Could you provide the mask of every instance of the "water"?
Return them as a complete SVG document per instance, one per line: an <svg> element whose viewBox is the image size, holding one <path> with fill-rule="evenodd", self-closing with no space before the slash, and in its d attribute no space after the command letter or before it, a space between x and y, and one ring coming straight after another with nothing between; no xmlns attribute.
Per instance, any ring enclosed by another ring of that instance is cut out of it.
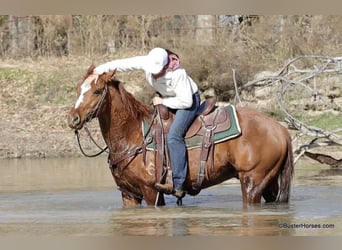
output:
<svg viewBox="0 0 342 250"><path fill-rule="evenodd" d="M279 235L342 235L342 171L330 169L329 167L311 162L296 166L294 182L292 186L291 200L289 204L265 204L242 207L240 186L237 181L231 180L204 190L197 197L187 196L183 199L183 207L177 207L175 198L171 196L166 197L167 206L158 208L144 206L136 208L122 209L121 195L116 187L106 163L106 157L93 158L22 160L0 160L0 236L102 236L153 235L173 236L204 235L220 236Z"/></svg>

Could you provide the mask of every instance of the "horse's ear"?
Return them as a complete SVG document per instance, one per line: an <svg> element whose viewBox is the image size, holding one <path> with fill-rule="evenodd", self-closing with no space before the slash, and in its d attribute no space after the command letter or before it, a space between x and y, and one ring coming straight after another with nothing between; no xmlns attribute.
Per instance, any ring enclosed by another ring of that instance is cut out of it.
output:
<svg viewBox="0 0 342 250"><path fill-rule="evenodd" d="M103 77L103 78L107 84L109 82L114 78L116 71L116 70L111 70L113 71L109 71L109 72L104 74Z"/></svg>
<svg viewBox="0 0 342 250"><path fill-rule="evenodd" d="M88 75L92 74L94 69L95 69L95 65L93 64L91 64L88 69L87 71L87 75Z"/></svg>

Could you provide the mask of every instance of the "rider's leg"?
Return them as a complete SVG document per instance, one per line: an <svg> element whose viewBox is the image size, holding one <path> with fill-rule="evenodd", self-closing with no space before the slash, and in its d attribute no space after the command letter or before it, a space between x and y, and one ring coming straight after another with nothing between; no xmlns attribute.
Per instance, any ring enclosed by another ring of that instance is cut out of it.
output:
<svg viewBox="0 0 342 250"><path fill-rule="evenodd" d="M193 104L191 108L185 109L181 109L177 110L174 120L170 128L167 141L169 150L171 165L173 177L173 182L174 194L177 196L184 196L184 183L186 179L188 165L186 147L184 139L185 134L187 130L193 121L197 113L200 103L200 98L198 93L193 95ZM166 183L167 184L158 184L157 186L161 191L165 190L166 191L172 190L172 185L170 188L170 184Z"/></svg>

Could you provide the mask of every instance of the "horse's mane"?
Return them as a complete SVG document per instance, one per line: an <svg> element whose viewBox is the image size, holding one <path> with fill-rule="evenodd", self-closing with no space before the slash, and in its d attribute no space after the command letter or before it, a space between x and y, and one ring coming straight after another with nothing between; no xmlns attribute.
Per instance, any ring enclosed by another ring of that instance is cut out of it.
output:
<svg viewBox="0 0 342 250"><path fill-rule="evenodd" d="M136 120L141 121L146 117L146 118L150 116L150 107L147 105L138 101L131 93L127 92L123 85L124 84L115 78L111 77L112 78L108 78L102 74L101 78L105 81L108 86L112 86L113 87L119 92L123 106L131 117ZM95 67L96 66L92 65L88 68L86 75L84 76L84 80L91 74L92 74Z"/></svg>
<svg viewBox="0 0 342 250"><path fill-rule="evenodd" d="M139 101L130 93L124 88L123 83L116 79L112 79L110 84L109 85L114 87L115 88L116 88L120 95L123 106L129 114L130 116L139 121L140 121L144 118L150 116L150 112L151 110L149 106Z"/></svg>

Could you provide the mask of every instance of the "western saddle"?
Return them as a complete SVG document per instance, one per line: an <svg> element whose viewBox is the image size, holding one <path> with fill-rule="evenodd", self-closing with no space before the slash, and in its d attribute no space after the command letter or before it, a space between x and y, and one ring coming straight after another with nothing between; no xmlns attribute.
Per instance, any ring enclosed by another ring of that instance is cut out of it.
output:
<svg viewBox="0 0 342 250"><path fill-rule="evenodd" d="M197 179L196 183L192 183L192 189L199 192L205 175L205 170L209 156L210 151L211 153L211 157L210 166L213 166L214 160L214 144L213 137L214 133L220 132L229 129L230 125L229 117L225 108L216 106L216 98L211 98L204 101L197 112L198 114L189 128L185 136L185 139L198 135L202 136L201 149ZM157 116L152 125L151 132L152 138L156 145L155 156L155 166L156 182L164 183L168 182L172 183L172 175L167 146L167 135L173 120L173 115L165 105L157 105Z"/></svg>

